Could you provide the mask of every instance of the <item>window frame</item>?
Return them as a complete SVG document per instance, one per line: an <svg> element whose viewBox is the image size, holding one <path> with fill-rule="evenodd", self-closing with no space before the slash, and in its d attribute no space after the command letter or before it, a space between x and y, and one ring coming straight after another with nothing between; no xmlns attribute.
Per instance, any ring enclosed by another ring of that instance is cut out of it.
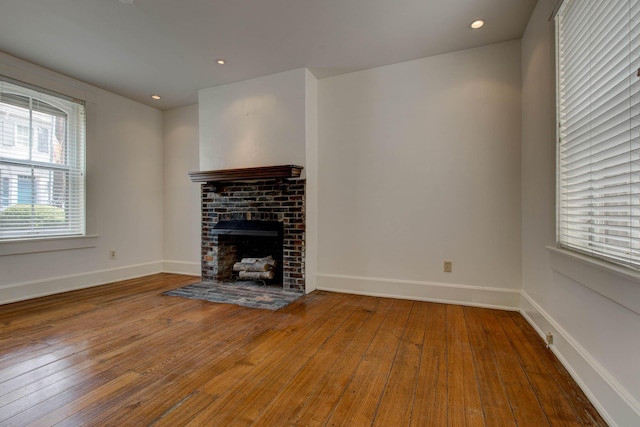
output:
<svg viewBox="0 0 640 427"><path fill-rule="evenodd" d="M87 116L85 101L0 75L0 81L7 83L8 89L2 93L13 93L25 98L30 98L28 107L29 113L29 130L28 153L38 153L49 157L49 161L35 158L30 154L25 158L0 157L0 165L9 170L13 168L11 174L16 176L15 186L19 175L24 175L23 170L30 170L33 186L37 185L38 175L49 174L49 187L53 186L51 175L57 172L65 173L63 186L65 217L64 226L40 227L36 230L14 233L0 228L0 244L6 248L20 242L49 240L74 239L91 236L87 236L86 174ZM66 159L61 163L56 163L53 159L54 154L51 142L52 135L51 129L47 129L47 151L41 150L40 136L40 124L34 116L41 114L56 115L61 116L65 116L64 142L67 146L62 155ZM17 123L14 132L14 146L17 145ZM0 250L0 255L11 254L12 250ZM21 250L22 253L40 252L38 250ZM85 243L80 243L79 247L94 247L93 243L89 246ZM25 106L8 102L8 105L25 108ZM11 150L12 146L5 144L0 147ZM33 197L31 205L41 204ZM53 194L54 190L48 187L48 193ZM37 189L33 188L34 196ZM8 125L6 119L3 124Z"/></svg>
<svg viewBox="0 0 640 427"><path fill-rule="evenodd" d="M593 51L590 33L588 41L575 37L579 44L589 45L587 63L579 61L584 57L573 57L566 63L562 62L561 54L564 47L561 31L568 31L561 28L564 9L572 4L573 0L567 0L561 6L555 22L556 43L555 47L556 61L556 129L557 133L556 180L557 197L556 206L556 244L558 248L580 254L599 262L603 262L636 272L640 269L640 239L638 235L640 227L634 213L639 210L638 193L632 187L640 185L634 178L633 159L634 150L638 150L640 140L636 131L638 115L633 111L639 105L632 100L638 97L637 83L628 75L619 77L625 73L612 74L621 79L611 78L606 81L621 86L628 85L628 94L622 100L630 104L627 110L629 115L629 139L625 143L629 145L629 172L618 176L625 177L629 189L625 194L629 199L628 206L623 202L621 208L610 202L614 197L607 199L613 192L603 183L611 177L611 172L604 172L597 158L602 157L606 145L613 146L613 137L608 137L598 142L591 131L603 123L603 117L610 115L613 108L620 108L618 103L612 107L608 106L600 115L593 115L592 92L591 88L600 84L600 80L591 80L591 71L589 71L589 83L584 83L577 79L571 82L589 86L589 99L585 98L579 106L587 105L589 110L588 116L589 128L588 147L589 181L583 186L589 189L579 191L573 186L573 194L588 192L592 194L576 199L571 199L570 183L572 178L567 178L567 154L561 151L566 148L563 134L569 126L576 126L575 122L568 124L562 118L563 113L567 116L566 111L562 111L563 93L570 92L571 85L562 86L562 72L566 75L583 71L593 63L601 63L609 51L602 52L602 56L592 57ZM636 22L638 10L630 7L628 1L622 0L620 4L616 3L607 13L596 14L591 9L587 12L599 18L605 15L610 19L610 15L618 13L624 15L625 9L620 8L621 4L627 7L629 22ZM638 36L637 31L628 31L619 39L628 41L630 47ZM629 49L627 71L638 63L632 59L631 46ZM580 24L573 23L576 32L591 26L582 20ZM580 216L589 218L584 223L570 222ZM625 212L621 216L627 226L620 226L620 211ZM594 7L611 6L597 2ZM570 71L563 66L576 66ZM624 240L628 240L628 249L625 248ZM575 214L579 210L583 210L583 214ZM628 51L621 49L622 55ZM588 235L592 243L584 237ZM604 24L602 28L611 28ZM571 206L572 201L577 203Z"/></svg>

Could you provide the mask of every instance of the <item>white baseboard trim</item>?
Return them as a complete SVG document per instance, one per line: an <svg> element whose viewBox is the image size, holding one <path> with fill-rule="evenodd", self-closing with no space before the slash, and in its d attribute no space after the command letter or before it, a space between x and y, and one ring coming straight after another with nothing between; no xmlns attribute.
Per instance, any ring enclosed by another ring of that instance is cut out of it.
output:
<svg viewBox="0 0 640 427"><path fill-rule="evenodd" d="M105 284L159 273L163 272L163 263L159 261L91 272L21 283L7 285L0 287L0 304L4 304L75 290L97 286Z"/></svg>
<svg viewBox="0 0 640 427"><path fill-rule="evenodd" d="M554 336L554 343L550 348L584 392L610 426L632 426L640 425L640 402L623 386L574 338L533 299L526 292L522 291L521 305L520 312L543 339L547 332L552 332Z"/></svg>
<svg viewBox="0 0 640 427"><path fill-rule="evenodd" d="M316 274L317 290L383 297L424 301L501 309L515 311L519 310L520 302L520 290L439 283L377 278L322 274Z"/></svg>
<svg viewBox="0 0 640 427"><path fill-rule="evenodd" d="M180 261L164 260L163 263L163 272L168 273L187 275L200 277L202 270L200 262L188 262Z"/></svg>

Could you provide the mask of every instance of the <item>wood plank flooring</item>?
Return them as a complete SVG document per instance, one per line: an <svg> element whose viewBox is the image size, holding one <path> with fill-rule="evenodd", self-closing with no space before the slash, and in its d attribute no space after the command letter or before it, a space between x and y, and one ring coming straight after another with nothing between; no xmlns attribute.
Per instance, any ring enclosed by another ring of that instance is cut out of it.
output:
<svg viewBox="0 0 640 427"><path fill-rule="evenodd" d="M164 292L199 280L188 276L162 274L23 302L0 306L0 426L183 426L485 426L602 426L606 424L565 370L519 313L450 305L319 292L314 292L276 312L160 295Z"/></svg>

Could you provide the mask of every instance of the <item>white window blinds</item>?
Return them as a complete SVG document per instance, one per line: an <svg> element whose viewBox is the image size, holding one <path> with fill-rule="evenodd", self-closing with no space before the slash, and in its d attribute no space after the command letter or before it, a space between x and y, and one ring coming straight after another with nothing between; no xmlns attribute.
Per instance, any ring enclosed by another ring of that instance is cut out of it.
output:
<svg viewBox="0 0 640 427"><path fill-rule="evenodd" d="M640 269L640 171L639 104L640 79L637 74L640 64L640 0L565 0L557 16L558 110L558 240L560 245L620 264Z"/></svg>
<svg viewBox="0 0 640 427"><path fill-rule="evenodd" d="M0 240L85 234L85 110L82 102L29 87L0 77Z"/></svg>

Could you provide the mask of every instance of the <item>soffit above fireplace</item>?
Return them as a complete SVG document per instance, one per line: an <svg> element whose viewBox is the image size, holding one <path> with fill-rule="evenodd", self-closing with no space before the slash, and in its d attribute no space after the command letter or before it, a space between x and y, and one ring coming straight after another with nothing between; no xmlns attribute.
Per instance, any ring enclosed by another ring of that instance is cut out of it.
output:
<svg viewBox="0 0 640 427"><path fill-rule="evenodd" d="M300 177L303 167L295 165L283 165L279 166L258 167L246 168L241 168L218 170L189 172L192 182L215 182L244 181L279 178L296 178Z"/></svg>

